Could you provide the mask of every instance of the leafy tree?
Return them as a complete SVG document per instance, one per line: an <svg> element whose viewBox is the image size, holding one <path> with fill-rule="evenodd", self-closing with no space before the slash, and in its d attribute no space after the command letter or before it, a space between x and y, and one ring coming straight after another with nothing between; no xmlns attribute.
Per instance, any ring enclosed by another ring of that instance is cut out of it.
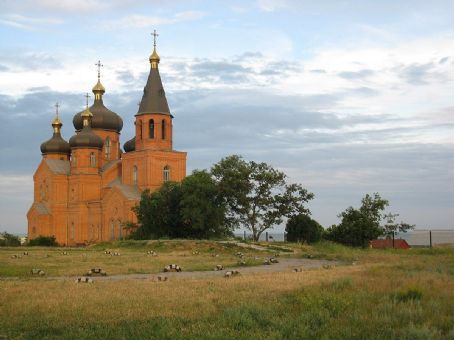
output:
<svg viewBox="0 0 454 340"><path fill-rule="evenodd" d="M133 232L132 237L139 239L145 239L167 237L174 237L181 225L179 204L181 199L181 195L180 184L172 182L166 182L161 188L154 192L148 190L144 190L141 195L141 199L138 205L132 209L136 214L138 221L137 229Z"/></svg>
<svg viewBox="0 0 454 340"><path fill-rule="evenodd" d="M213 179L209 173L205 171L199 171L195 170L191 175L186 177L181 184L181 191L180 212L184 227L188 236L198 238L207 238L223 236L227 234L231 234L231 230L223 224L225 213L225 207L219 194L219 191Z"/></svg>
<svg viewBox="0 0 454 340"><path fill-rule="evenodd" d="M316 242L320 240L323 234L324 230L322 226L308 215L304 214L299 214L289 218L286 225L287 241L292 242L303 242L312 243Z"/></svg>
<svg viewBox="0 0 454 340"><path fill-rule="evenodd" d="M29 246L57 246L56 237L52 235L53 236L45 236L41 235L37 237L30 240L29 241Z"/></svg>
<svg viewBox="0 0 454 340"><path fill-rule="evenodd" d="M391 214L382 214L389 202L381 197L377 192L372 196L368 194L362 199L360 208L356 209L352 207L348 208L338 216L342 219L340 224L331 226L326 233L326 238L346 245L366 247L370 241L393 230L408 230L414 227L403 222L396 224L394 219L399 215ZM386 219L386 225L381 225L382 219Z"/></svg>
<svg viewBox="0 0 454 340"><path fill-rule="evenodd" d="M396 223L396 219L399 215L400 214L396 214L388 213L383 216L383 219L387 222L382 226L384 235L388 236L392 236L393 235L397 232L406 232L409 230L413 230L415 227L415 225L411 225L402 221L400 223Z"/></svg>
<svg viewBox="0 0 454 340"><path fill-rule="evenodd" d="M6 232L0 233L0 246L19 246L21 245L20 238L17 236L9 233L5 231Z"/></svg>
<svg viewBox="0 0 454 340"><path fill-rule="evenodd" d="M263 232L282 222L284 217L289 217L299 214L308 214L309 210L304 205L314 196L298 184L287 184L285 174L265 163L247 162L237 155L233 155L223 159L212 167L211 172L218 186L223 202L226 207L226 213L224 223L232 229L241 226L251 231L253 235L253 239L257 241Z"/></svg>
<svg viewBox="0 0 454 340"><path fill-rule="evenodd" d="M225 208L217 187L210 174L205 171L195 171L180 183L166 182L158 191L152 192L147 190L143 192L139 204L133 209L138 219L137 226L128 222L127 226L136 230L131 234L133 238L143 239L168 237L173 238L207 238L218 237L232 233L224 224L224 218Z"/></svg>

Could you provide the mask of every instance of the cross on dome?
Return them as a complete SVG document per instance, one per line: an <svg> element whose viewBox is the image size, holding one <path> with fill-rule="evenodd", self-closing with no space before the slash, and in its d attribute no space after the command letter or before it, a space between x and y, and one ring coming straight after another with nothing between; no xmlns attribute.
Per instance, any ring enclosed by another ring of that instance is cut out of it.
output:
<svg viewBox="0 0 454 340"><path fill-rule="evenodd" d="M101 63L99 59L97 63L95 63L95 67L96 65L98 69L98 80L100 80L100 71L101 67L105 66L102 64Z"/></svg>

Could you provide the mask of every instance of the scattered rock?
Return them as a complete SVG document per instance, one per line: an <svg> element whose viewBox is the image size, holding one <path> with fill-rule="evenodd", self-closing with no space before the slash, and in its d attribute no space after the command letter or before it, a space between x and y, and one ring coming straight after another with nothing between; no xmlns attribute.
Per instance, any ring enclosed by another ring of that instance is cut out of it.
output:
<svg viewBox="0 0 454 340"><path fill-rule="evenodd" d="M96 275L107 276L107 273L100 268L91 268L93 269L89 269L86 275L89 276Z"/></svg>
<svg viewBox="0 0 454 340"><path fill-rule="evenodd" d="M233 276L236 276L240 274L239 271L235 270L231 270L233 271L227 271L224 275L224 277L229 278Z"/></svg>
<svg viewBox="0 0 454 340"><path fill-rule="evenodd" d="M105 250L104 253L108 255L112 255L111 251L107 250Z"/></svg>
<svg viewBox="0 0 454 340"><path fill-rule="evenodd" d="M63 251L62 254L63 255L68 255L68 252L67 251Z"/></svg>
<svg viewBox="0 0 454 340"><path fill-rule="evenodd" d="M157 256L157 253L155 251L151 250L149 251L147 251L147 255L156 256Z"/></svg>
<svg viewBox="0 0 454 340"><path fill-rule="evenodd" d="M215 257L219 257L219 255L217 254L213 254L210 256Z"/></svg>
<svg viewBox="0 0 454 340"><path fill-rule="evenodd" d="M220 271L224 270L224 269L223 265L218 264L214 269L216 271Z"/></svg>
<svg viewBox="0 0 454 340"><path fill-rule="evenodd" d="M182 270L183 269L179 266L175 264L170 264L172 265L169 265L164 268L164 272L181 272Z"/></svg>
<svg viewBox="0 0 454 340"><path fill-rule="evenodd" d="M199 251L194 251L193 250L192 255L199 255Z"/></svg>
<svg viewBox="0 0 454 340"><path fill-rule="evenodd" d="M114 256L118 256L122 255L118 252L113 252L112 256L113 255Z"/></svg>
<svg viewBox="0 0 454 340"><path fill-rule="evenodd" d="M158 281L167 281L168 279L168 277L166 276L159 276L157 277Z"/></svg>
<svg viewBox="0 0 454 340"><path fill-rule="evenodd" d="M85 277L80 277L76 279L75 282L76 283L93 283L93 280L91 278Z"/></svg>
<svg viewBox="0 0 454 340"><path fill-rule="evenodd" d="M270 263L279 263L279 261L275 258L271 258L269 259Z"/></svg>

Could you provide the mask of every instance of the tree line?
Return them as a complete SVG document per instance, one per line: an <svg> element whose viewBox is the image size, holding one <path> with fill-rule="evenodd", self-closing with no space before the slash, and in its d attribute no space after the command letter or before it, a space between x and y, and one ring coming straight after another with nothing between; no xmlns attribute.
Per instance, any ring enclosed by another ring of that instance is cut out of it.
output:
<svg viewBox="0 0 454 340"><path fill-rule="evenodd" d="M235 229L242 228L249 230L254 241L258 240L262 233L286 221L287 241L316 242L322 238L353 246L366 246L370 240L397 231L405 231L415 227L404 222L396 223L397 214L384 214L385 208L390 204L377 193L365 196L359 209L350 207L340 214L341 222L325 230L318 222L311 218L307 203L314 198L314 194L305 189L301 184L289 183L285 173L264 162L247 161L237 154L222 159L208 170L196 170L181 182L166 182L159 190L152 192L146 190L142 192L139 204L133 208L139 222L126 224L132 231L130 237L137 239L170 238L194 238L205 239L232 236Z"/></svg>

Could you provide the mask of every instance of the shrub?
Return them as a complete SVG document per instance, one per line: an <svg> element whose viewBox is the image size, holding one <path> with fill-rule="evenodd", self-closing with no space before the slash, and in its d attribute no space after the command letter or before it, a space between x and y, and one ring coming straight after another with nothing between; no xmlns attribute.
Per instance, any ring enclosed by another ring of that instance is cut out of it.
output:
<svg viewBox="0 0 454 340"><path fill-rule="evenodd" d="M4 233L0 233L0 246L20 246L21 244L19 237L8 233L6 232L2 232Z"/></svg>
<svg viewBox="0 0 454 340"><path fill-rule="evenodd" d="M30 246L56 246L59 244L57 244L55 236L44 236L40 235L40 236L30 240L29 243Z"/></svg>

